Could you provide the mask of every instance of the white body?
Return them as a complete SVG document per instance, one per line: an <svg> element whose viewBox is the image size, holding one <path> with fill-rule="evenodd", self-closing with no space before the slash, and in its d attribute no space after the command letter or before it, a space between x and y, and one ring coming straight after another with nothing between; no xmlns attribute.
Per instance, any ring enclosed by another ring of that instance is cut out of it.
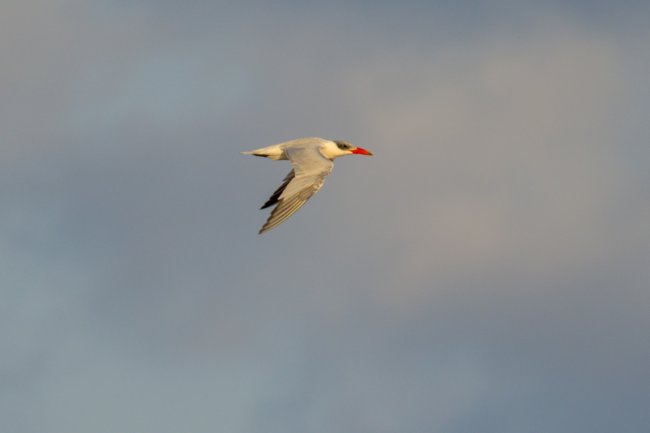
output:
<svg viewBox="0 0 650 433"><path fill-rule="evenodd" d="M287 155L286 150L292 148L304 147L315 148L326 158L332 160L338 157L351 154L352 152L340 149L334 141L315 137L301 138L249 151L242 152L242 154L261 156L267 157L274 160L285 160L290 159Z"/></svg>
<svg viewBox="0 0 650 433"><path fill-rule="evenodd" d="M322 187L325 177L330 174L333 167L332 161L338 157L355 153L367 155L373 155L364 149L355 147L346 142L328 140L316 137L297 139L278 144L249 151L241 152L245 154L265 157L275 160L289 160L294 168L285 178L282 184L262 207L262 209L277 204L270 216L260 231L260 234L278 225L284 221L301 207Z"/></svg>

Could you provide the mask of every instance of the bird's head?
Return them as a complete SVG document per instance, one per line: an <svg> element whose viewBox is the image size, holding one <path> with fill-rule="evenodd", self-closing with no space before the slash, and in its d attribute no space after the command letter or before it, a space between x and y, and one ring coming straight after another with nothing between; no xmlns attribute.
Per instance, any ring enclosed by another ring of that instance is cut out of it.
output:
<svg viewBox="0 0 650 433"><path fill-rule="evenodd" d="M364 155L369 156L374 155L369 151L360 147L353 146L353 145L345 141L333 141L336 145L338 153L339 154L335 156L340 156L352 154Z"/></svg>

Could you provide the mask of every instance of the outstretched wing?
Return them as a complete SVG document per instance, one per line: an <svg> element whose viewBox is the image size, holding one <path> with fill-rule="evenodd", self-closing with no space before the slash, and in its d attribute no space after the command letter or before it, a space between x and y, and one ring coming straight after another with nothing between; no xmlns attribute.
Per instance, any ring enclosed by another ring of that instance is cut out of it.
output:
<svg viewBox="0 0 650 433"><path fill-rule="evenodd" d="M285 153L292 164L293 170L286 176L282 185L272 195L262 208L268 207L277 204L259 233L263 233L277 226L288 218L305 204L324 184L325 177L331 173L333 166L332 161L323 156L319 150L320 145L316 143L307 143L307 144L286 148Z"/></svg>

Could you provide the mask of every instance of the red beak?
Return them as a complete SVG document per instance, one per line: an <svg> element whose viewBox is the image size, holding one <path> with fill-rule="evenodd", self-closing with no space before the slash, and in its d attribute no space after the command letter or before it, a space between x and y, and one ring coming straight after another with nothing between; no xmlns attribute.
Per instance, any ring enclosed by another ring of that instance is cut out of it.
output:
<svg viewBox="0 0 650 433"><path fill-rule="evenodd" d="M357 147L352 150L353 155L354 154L357 154L371 156L374 155L369 151L360 147Z"/></svg>

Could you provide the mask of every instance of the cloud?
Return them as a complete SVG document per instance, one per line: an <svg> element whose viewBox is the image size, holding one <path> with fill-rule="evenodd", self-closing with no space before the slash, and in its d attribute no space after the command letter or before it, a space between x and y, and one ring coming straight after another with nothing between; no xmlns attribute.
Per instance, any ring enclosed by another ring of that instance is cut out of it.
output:
<svg viewBox="0 0 650 433"><path fill-rule="evenodd" d="M373 180L364 191L373 204L355 209L382 241L391 245L400 282L410 278L427 280L435 275L511 267L538 277L550 271L593 265L607 259L605 249L626 230L616 227L616 210L626 189L625 163L611 139L623 88L620 54L610 43L577 29L552 27L533 31L518 40L495 38L440 52L435 60L402 53L392 56L380 56L346 71L346 104L355 104L360 123L368 135L368 146L378 147ZM357 194L349 198L351 209L359 199ZM406 293L396 288L396 296L403 298ZM375 215L364 214L369 207Z"/></svg>
<svg viewBox="0 0 650 433"><path fill-rule="evenodd" d="M641 28L594 27L595 18L576 17L561 7L486 8L480 22L461 6L391 5L303 8L288 2L265 9L200 2L137 2L39 2L36 8L14 1L3 10L2 49L12 61L2 76L2 212L0 218L3 312L0 327L2 398L2 417L17 431L151 431L210 430L217 424L231 431L524 431L534 425L553 431L594 431L621 421L611 408L621 406L630 425L644 425L648 352L643 343L648 323L646 247L649 234L643 146L634 144L646 133L643 63L630 36ZM288 170L288 165L243 157L237 152L299 135L320 135L348 140L375 151L375 158L342 158L321 193L285 225L261 238L255 232L266 215L255 211Z"/></svg>

